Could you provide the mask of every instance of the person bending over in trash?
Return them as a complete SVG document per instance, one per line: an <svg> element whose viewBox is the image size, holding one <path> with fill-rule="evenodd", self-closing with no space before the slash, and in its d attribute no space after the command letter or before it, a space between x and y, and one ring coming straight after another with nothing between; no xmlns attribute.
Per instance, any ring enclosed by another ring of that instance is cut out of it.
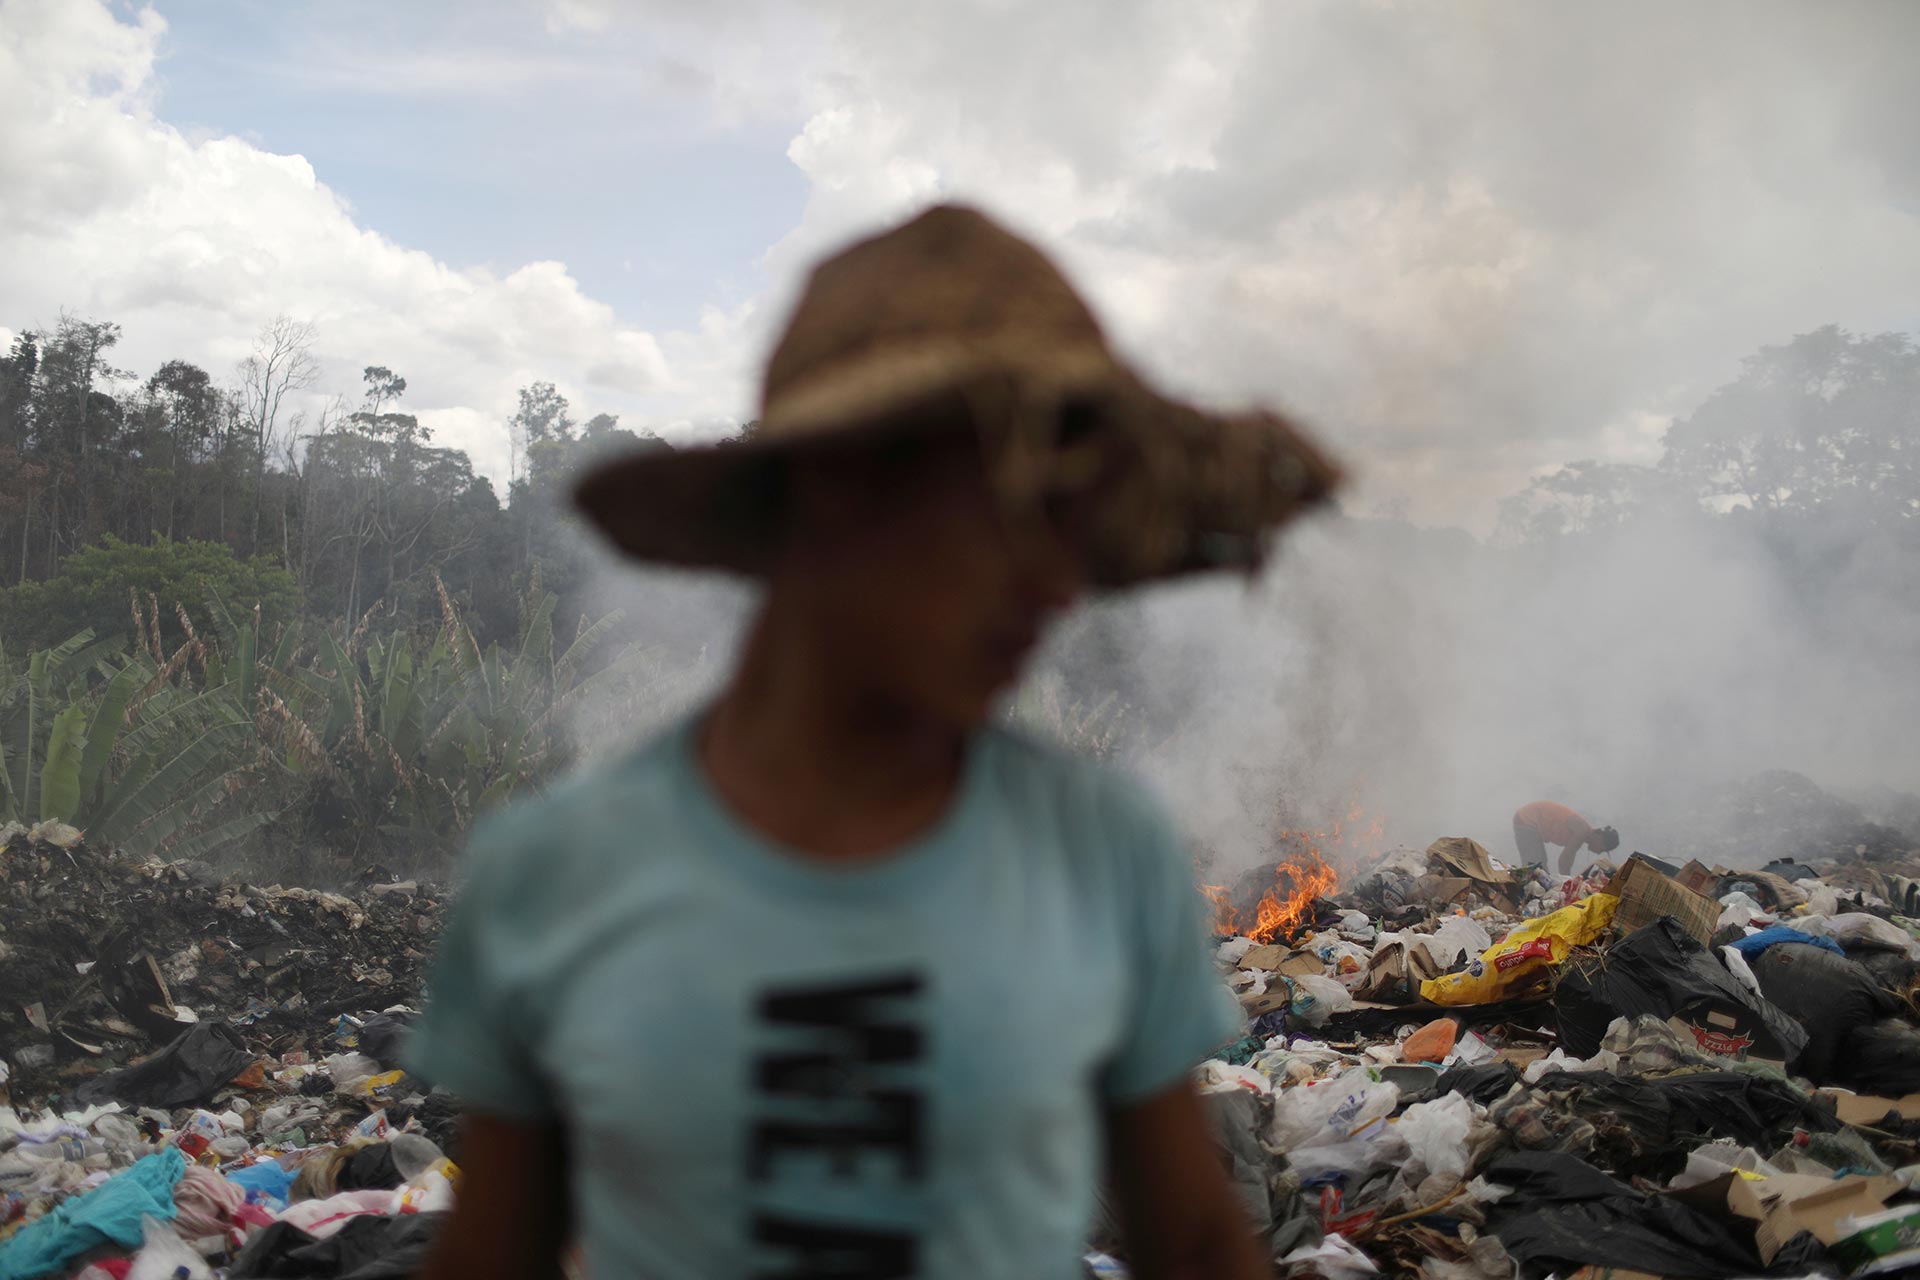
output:
<svg viewBox="0 0 1920 1280"><path fill-rule="evenodd" d="M1598 854L1609 853L1619 846L1619 835L1612 826L1595 828L1568 806L1550 801L1539 801L1522 806L1514 815L1513 823L1515 840L1522 864L1546 868L1546 844L1562 846L1557 865L1561 875L1571 874L1577 854L1583 846Z"/></svg>
<svg viewBox="0 0 1920 1280"><path fill-rule="evenodd" d="M576 1240L594 1277L1076 1277L1105 1156L1137 1276L1265 1276L1268 1262L1241 1218L1187 1071L1240 1026L1212 966L1190 865L1163 814L1131 783L995 726L993 714L1051 620L1086 591L1258 559L1270 530L1331 491L1335 471L1274 414L1215 417L1159 397L1115 359L1079 297L1040 252L973 210L941 206L818 266L766 370L759 427L744 442L639 455L603 466L578 488L579 506L618 547L642 560L733 571L757 580L763 596L735 672L715 700L625 757L482 825L437 958L411 1069L459 1094L468 1110L458 1205L425 1274L435 1279L554 1274L564 1243Z"/></svg>

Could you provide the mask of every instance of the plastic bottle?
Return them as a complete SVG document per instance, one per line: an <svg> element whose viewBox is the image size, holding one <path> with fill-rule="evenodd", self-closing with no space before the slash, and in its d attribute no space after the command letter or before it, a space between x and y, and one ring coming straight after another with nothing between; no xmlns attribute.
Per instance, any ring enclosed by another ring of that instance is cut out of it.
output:
<svg viewBox="0 0 1920 1280"><path fill-rule="evenodd" d="M390 1154L396 1169L403 1181L410 1182L438 1164L444 1157L437 1145L421 1134L401 1133L392 1136L389 1143Z"/></svg>

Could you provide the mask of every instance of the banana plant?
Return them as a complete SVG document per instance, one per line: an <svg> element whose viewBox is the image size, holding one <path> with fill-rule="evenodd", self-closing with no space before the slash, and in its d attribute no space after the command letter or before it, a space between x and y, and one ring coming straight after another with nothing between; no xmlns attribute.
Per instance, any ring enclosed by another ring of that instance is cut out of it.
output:
<svg viewBox="0 0 1920 1280"><path fill-rule="evenodd" d="M223 688L195 691L184 686L184 661L160 665L147 655L122 656L119 641L96 642L86 630L59 645L30 655L25 672L14 674L0 694L0 818L27 823L57 819L83 829L92 841L138 855L165 847L183 857L169 842L217 813L224 815L219 827L196 831L194 849L206 851L216 830L224 844L264 825L274 815L264 812L232 813L228 799L242 791L253 763L247 747L252 723Z"/></svg>

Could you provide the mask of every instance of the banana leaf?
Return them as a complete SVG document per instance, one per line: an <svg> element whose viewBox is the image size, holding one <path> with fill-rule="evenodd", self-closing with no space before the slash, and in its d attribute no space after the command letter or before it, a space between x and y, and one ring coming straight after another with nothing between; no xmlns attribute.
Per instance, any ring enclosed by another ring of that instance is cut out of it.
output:
<svg viewBox="0 0 1920 1280"><path fill-rule="evenodd" d="M252 727L249 721L237 720L214 725L163 765L149 757L149 769L141 769L121 781L97 825L98 834L109 844L122 844L140 826L181 798L181 794L198 775L217 767Z"/></svg>
<svg viewBox="0 0 1920 1280"><path fill-rule="evenodd" d="M117 671L109 681L96 708L86 736L86 747L82 757L80 783L83 806L97 797L111 754L124 729L126 712L130 699L147 678L139 666L131 663Z"/></svg>
<svg viewBox="0 0 1920 1280"><path fill-rule="evenodd" d="M80 702L74 702L57 714L51 723L45 759L42 767L38 819L70 821L78 814L81 797L81 761L86 742L86 710Z"/></svg>

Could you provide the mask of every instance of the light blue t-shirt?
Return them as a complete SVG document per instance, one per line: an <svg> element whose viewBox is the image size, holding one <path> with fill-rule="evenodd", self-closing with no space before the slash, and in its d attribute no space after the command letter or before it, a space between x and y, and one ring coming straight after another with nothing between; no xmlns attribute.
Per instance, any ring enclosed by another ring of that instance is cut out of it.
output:
<svg viewBox="0 0 1920 1280"><path fill-rule="evenodd" d="M1237 1012L1211 965L1190 866L1161 812L1125 779L994 730L976 736L951 810L923 839L854 870L834 870L779 848L724 808L695 758L691 721L617 764L489 821L472 842L468 878L440 946L426 1015L412 1043L412 1068L486 1113L559 1122L568 1134L577 1220L594 1279L717 1280L733 1277L907 1277L1030 1280L1074 1277L1094 1207L1104 1109L1160 1094L1237 1029Z"/></svg>

